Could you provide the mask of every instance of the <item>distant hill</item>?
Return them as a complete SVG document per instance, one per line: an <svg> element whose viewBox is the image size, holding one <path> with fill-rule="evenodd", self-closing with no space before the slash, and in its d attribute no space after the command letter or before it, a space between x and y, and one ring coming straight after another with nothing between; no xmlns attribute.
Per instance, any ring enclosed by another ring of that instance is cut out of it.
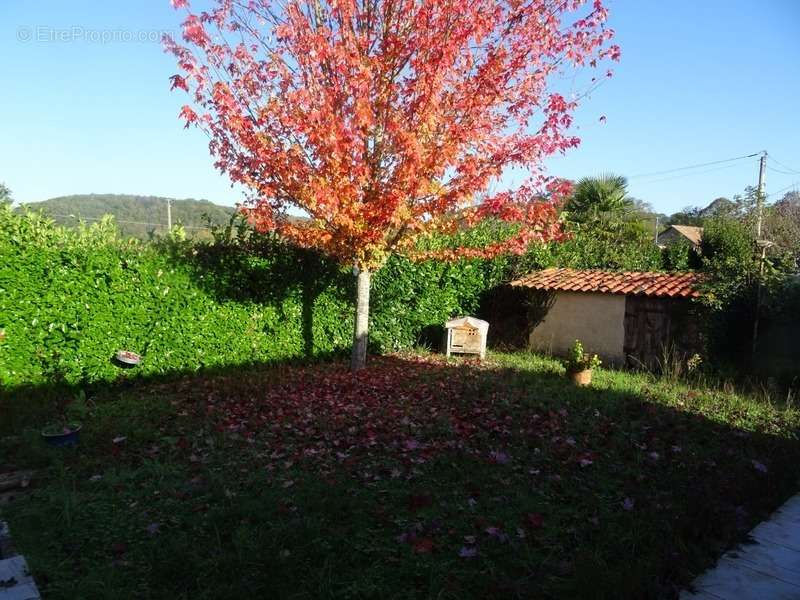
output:
<svg viewBox="0 0 800 600"><path fill-rule="evenodd" d="M707 206L699 211L699 215L704 218L713 217L717 217L729 215L736 211L736 203L724 197L719 197L714 200Z"/></svg>
<svg viewBox="0 0 800 600"><path fill-rule="evenodd" d="M146 240L155 233L163 234L167 229L167 199L172 201L171 211L173 224L181 223L185 228L188 236L201 237L208 235L207 224L204 214L208 214L213 223L222 225L228 222L236 208L215 204L205 199L169 199L164 197L109 194L82 194L54 198L39 202L23 204L29 209L42 211L59 223L70 226L78 223L81 219L90 223L100 219L107 214L113 215L122 235Z"/></svg>

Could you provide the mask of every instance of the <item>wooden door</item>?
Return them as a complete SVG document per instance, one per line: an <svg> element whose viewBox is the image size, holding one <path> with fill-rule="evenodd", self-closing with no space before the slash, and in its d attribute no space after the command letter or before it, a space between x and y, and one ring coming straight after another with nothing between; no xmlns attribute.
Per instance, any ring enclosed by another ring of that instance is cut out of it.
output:
<svg viewBox="0 0 800 600"><path fill-rule="evenodd" d="M653 368L657 366L664 356L665 348L670 342L672 331L672 325L670 317L670 303L668 299L628 296L626 300L624 324L624 351L628 366Z"/></svg>

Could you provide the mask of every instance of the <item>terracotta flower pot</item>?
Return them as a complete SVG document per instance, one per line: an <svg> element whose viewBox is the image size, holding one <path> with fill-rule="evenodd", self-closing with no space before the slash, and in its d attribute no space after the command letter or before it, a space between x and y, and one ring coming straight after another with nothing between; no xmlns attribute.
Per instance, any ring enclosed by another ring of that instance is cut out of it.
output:
<svg viewBox="0 0 800 600"><path fill-rule="evenodd" d="M591 384L592 376L592 369L582 369L584 370L570 372L570 377L576 385L581 386L587 386Z"/></svg>
<svg viewBox="0 0 800 600"><path fill-rule="evenodd" d="M115 357L118 362L125 366L134 366L138 365L141 361L141 356L133 352L124 350L120 350L116 353Z"/></svg>

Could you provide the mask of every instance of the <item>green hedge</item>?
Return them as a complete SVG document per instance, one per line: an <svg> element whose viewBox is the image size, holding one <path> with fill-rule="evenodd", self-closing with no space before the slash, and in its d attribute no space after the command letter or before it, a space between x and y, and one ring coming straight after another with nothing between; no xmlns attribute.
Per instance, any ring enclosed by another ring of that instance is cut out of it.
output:
<svg viewBox="0 0 800 600"><path fill-rule="evenodd" d="M107 381L131 375L154 375L228 365L318 357L347 350L352 342L353 275L310 252L294 249L268 237L245 244L228 242L194 245L176 240L155 244L119 240L112 221L67 230L36 214L16 214L6 205L0 207L0 329L6 333L0 344L0 384L6 388L62 381L71 385ZM483 292L507 278L511 264L506 260L414 263L395 256L376 274L373 285L370 344L373 352L396 350L417 344L427 327L438 326L451 316L476 312ZM144 354L143 364L133 371L123 371L112 363L111 357L120 348Z"/></svg>
<svg viewBox="0 0 800 600"><path fill-rule="evenodd" d="M86 227L66 229L35 213L13 212L7 204L0 204L0 328L6 335L0 342L0 384L6 388L62 381L71 384L92 383L136 375L154 375L236 364L318 358L349 350L351 342L355 282L351 273L314 253L288 246L273 237L251 235L247 228L231 225L215 231L213 242L189 243L177 235L152 243L121 239L111 219ZM514 259L411 262L395 255L372 279L370 350L379 353L407 348L419 343L440 344L442 323L454 315L481 314L482 303L498 304L491 291L517 273L553 266L642 270L662 268L660 251L653 245L618 232L612 237L578 229L568 241L532 247L527 255ZM443 237L427 241L431 244L487 244L508 232L489 222L452 240ZM144 355L143 365L128 373L113 364L111 358L118 349L128 349ZM490 327L490 341L501 331ZM497 315L485 315L498 325Z"/></svg>

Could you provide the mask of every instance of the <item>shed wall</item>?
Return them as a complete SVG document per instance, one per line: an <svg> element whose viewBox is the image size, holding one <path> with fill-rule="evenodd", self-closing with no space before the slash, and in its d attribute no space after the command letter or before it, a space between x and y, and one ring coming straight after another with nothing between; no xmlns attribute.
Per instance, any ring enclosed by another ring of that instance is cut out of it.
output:
<svg viewBox="0 0 800 600"><path fill-rule="evenodd" d="M606 364L620 365L625 363L624 345L625 341L625 314L626 296L617 294L557 292L555 301L542 322L534 328L530 336L530 345L533 350L561 355L566 353L578 338L587 352L597 353Z"/></svg>

